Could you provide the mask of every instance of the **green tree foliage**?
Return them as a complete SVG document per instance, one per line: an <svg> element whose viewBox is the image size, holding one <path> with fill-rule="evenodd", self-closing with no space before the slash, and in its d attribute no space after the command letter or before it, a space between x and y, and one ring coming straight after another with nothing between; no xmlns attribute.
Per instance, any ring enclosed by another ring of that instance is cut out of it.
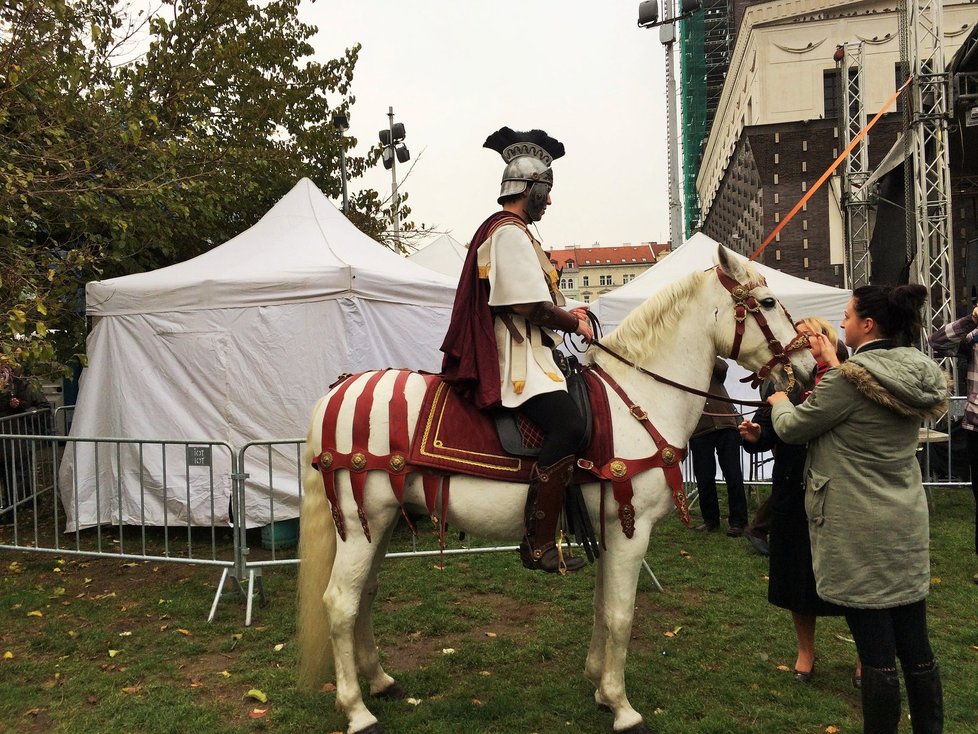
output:
<svg viewBox="0 0 978 734"><path fill-rule="evenodd" d="M0 316L4 321L0 359L35 374L50 374L84 347L84 282L164 266L199 254L248 228L302 176L308 176L329 196L340 197L340 146L353 147L357 140L340 136L331 123L334 113L348 113L354 100L350 90L360 46L348 49L342 57L322 63L311 60L313 27L297 20L298 0L252 3L245 0L164 0L149 13L108 0L0 0ZM352 195L350 218L377 240L385 238L383 203L374 191ZM377 160L374 150L368 157L347 156L347 172L353 180Z"/></svg>

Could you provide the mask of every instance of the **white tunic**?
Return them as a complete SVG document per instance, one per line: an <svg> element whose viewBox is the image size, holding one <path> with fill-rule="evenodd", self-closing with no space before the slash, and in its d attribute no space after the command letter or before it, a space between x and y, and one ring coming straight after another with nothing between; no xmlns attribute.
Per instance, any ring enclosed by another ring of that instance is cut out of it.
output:
<svg viewBox="0 0 978 734"><path fill-rule="evenodd" d="M554 345L561 340L555 332L533 324L515 313L510 313L511 320L524 341L520 344L514 339L500 316L494 316L494 328L498 353L502 406L514 408L536 395L567 389L564 378L553 358L551 349L543 335L548 336ZM547 275L542 269L538 247L523 228L514 223L505 223L497 228L491 236L479 248L480 262L489 261L488 277L490 288L489 306L494 308L542 302L553 302L547 282Z"/></svg>

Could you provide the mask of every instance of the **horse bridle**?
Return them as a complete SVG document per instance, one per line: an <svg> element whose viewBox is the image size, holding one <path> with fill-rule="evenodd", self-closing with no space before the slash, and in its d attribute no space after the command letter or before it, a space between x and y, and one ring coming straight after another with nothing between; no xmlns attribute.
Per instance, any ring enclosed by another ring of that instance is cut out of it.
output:
<svg viewBox="0 0 978 734"><path fill-rule="evenodd" d="M784 367L788 380L787 393L795 387L795 380L790 358L791 353L808 348L808 336L798 335L789 342L787 346L783 346L773 333L752 290L766 284L751 282L742 285L726 273L717 265L714 269L721 283L731 295L734 301L735 317L735 333L730 358L735 359L739 354L746 327L748 313L753 316L766 339L773 357L757 372L748 377L756 388L779 363ZM689 393L726 402L757 407L767 407L767 402L736 400L693 388L674 381L637 365L595 339L590 343L624 363L658 381ZM789 319L790 315L779 302Z"/></svg>
<svg viewBox="0 0 978 734"><path fill-rule="evenodd" d="M787 392L791 392L795 385L795 379L790 359L792 353L809 347L808 336L798 334L784 347L774 335L761 309L761 305L752 293L753 289L767 284L762 281L742 284L733 279L717 265L714 269L720 282L731 295L734 301L735 319L735 333L730 358L736 360L739 354L744 333L748 314L752 315L765 338L773 357L750 378L753 387L760 385L778 364L782 365L788 378ZM782 309L792 322L791 316L779 301Z"/></svg>

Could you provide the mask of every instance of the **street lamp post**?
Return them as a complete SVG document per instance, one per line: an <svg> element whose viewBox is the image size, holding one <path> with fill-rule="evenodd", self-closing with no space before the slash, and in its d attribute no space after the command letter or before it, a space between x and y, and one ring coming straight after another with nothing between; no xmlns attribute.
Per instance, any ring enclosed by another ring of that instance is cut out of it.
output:
<svg viewBox="0 0 978 734"><path fill-rule="evenodd" d="M341 141L340 149L341 167L342 199L342 210L345 215L348 209L348 191L347 172L345 150L345 141ZM349 120L347 116L343 114L335 114L332 120L334 127L338 132L342 139L349 128Z"/></svg>
<svg viewBox="0 0 978 734"><path fill-rule="evenodd" d="M379 131L379 139L384 148L382 155L383 166L392 171L392 193L391 216L395 239L399 239L399 199L397 189L396 162L406 163L410 158L410 154L403 142L406 136L404 124L394 122L393 108L389 107L388 117L389 121L388 128Z"/></svg>
<svg viewBox="0 0 978 734"><path fill-rule="evenodd" d="M680 184L678 154L679 147L677 105L673 68L674 62L674 44L676 37L676 21L688 17L700 9L699 0L679 0L679 14L674 13L673 0L664 0L661 21L658 15L658 0L645 0L639 4L638 26L643 28L660 27L660 41L665 48L665 64L667 111L667 162L669 217L671 247L675 248L682 244L684 237L684 229L682 225L682 203L680 195Z"/></svg>

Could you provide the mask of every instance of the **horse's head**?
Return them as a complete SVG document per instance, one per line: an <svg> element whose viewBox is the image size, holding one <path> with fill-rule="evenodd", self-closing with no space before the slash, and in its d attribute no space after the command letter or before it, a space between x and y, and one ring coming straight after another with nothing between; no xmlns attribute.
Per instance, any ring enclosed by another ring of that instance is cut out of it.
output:
<svg viewBox="0 0 978 734"><path fill-rule="evenodd" d="M763 277L747 264L736 258L723 246L719 246L715 260L717 279L720 286L728 295L730 309L720 308L717 313L718 337L717 345L720 355L734 359L745 368L757 374L759 379L770 381L776 389L790 391L796 382L804 388L810 387L815 367L815 361L808 348L807 339L798 336L789 314L768 287Z"/></svg>

